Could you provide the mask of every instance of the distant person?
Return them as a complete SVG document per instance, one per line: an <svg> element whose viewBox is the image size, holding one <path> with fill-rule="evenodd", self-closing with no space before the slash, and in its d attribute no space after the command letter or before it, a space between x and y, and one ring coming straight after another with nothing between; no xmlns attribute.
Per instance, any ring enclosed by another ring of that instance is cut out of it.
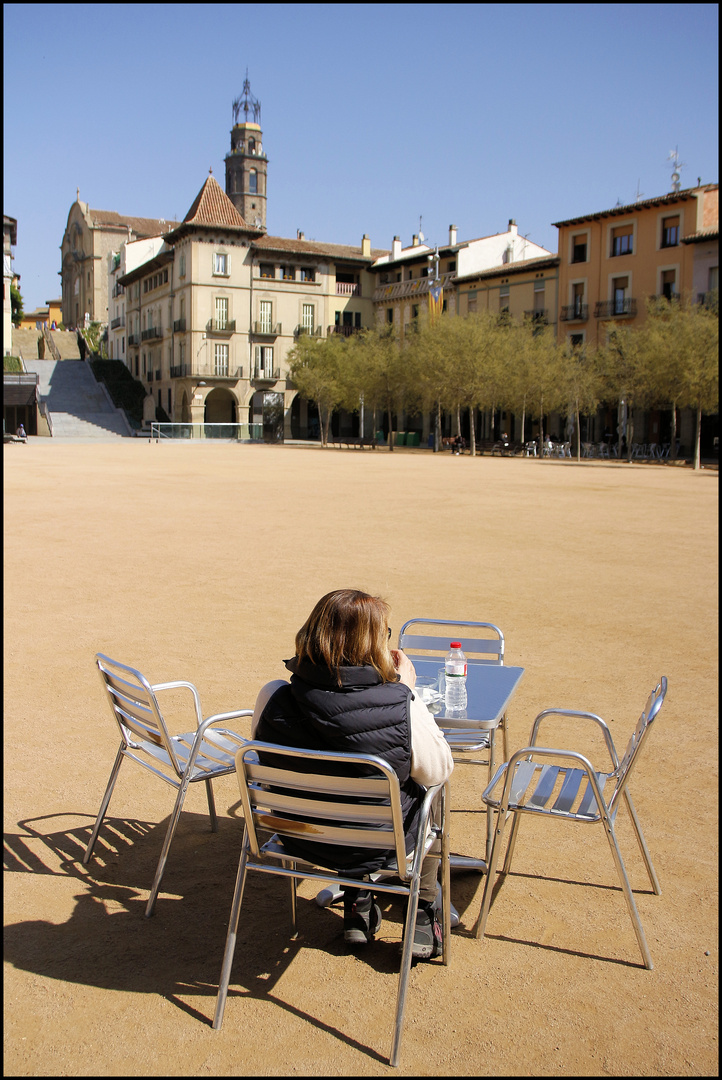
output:
<svg viewBox="0 0 722 1080"><path fill-rule="evenodd" d="M27 440L27 436L26 432L22 423L17 427L16 436L26 443Z"/></svg>

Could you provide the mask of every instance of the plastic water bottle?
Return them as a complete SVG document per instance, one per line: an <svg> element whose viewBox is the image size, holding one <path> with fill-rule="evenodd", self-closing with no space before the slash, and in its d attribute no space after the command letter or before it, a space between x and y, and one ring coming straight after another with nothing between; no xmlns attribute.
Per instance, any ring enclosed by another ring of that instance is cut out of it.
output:
<svg viewBox="0 0 722 1080"><path fill-rule="evenodd" d="M460 642L451 642L449 651L445 660L445 705L447 710L464 710L467 705L466 678L467 672L466 658L462 650Z"/></svg>

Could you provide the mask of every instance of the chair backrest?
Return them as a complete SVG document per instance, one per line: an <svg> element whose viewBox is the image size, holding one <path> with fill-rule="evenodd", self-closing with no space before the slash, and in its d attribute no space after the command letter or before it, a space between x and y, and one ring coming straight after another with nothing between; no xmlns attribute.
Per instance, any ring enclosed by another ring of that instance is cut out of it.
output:
<svg viewBox="0 0 722 1080"><path fill-rule="evenodd" d="M422 658L426 655L430 657L446 655L451 641L460 641L468 664L491 664L504 665L504 635L496 625L488 622L476 622L452 620L420 618L407 621L400 630L398 647L408 654L414 654ZM467 633L471 629L478 631L472 635Z"/></svg>
<svg viewBox="0 0 722 1080"><path fill-rule="evenodd" d="M253 740L236 753L236 768L250 849L257 857L260 851L257 829L268 830L282 836L316 843L349 846L389 852L389 858L395 857L402 877L406 877L406 857L403 820L398 779L393 769L381 758L371 755L316 751L285 747Z"/></svg>
<svg viewBox="0 0 722 1080"><path fill-rule="evenodd" d="M128 746L135 747L138 739L163 749L167 752L173 766L180 777L182 770L174 751L172 742L157 702L156 696L151 685L139 671L99 653L96 656L96 662L111 705L111 710L120 730L122 740Z"/></svg>
<svg viewBox="0 0 722 1080"><path fill-rule="evenodd" d="M645 706L618 766L613 774L616 778L616 786L609 802L609 808L611 815L615 813L640 753L643 744L663 704L667 690L667 679L663 675L660 681L650 694Z"/></svg>

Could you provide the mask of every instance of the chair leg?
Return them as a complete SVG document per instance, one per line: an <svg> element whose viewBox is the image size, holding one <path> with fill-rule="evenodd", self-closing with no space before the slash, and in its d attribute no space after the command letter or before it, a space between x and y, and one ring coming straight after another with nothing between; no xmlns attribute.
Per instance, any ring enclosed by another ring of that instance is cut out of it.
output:
<svg viewBox="0 0 722 1080"><path fill-rule="evenodd" d="M446 795L446 788L441 792L441 811L443 824L441 838L441 882L443 930L442 949L442 961L445 966L449 964L450 956L451 909L450 888L450 844L449 813L450 809Z"/></svg>
<svg viewBox="0 0 722 1080"><path fill-rule="evenodd" d="M661 889L642 831L630 794L625 788L624 796L635 831L641 852L654 893L657 895L661 895Z"/></svg>
<svg viewBox="0 0 722 1080"><path fill-rule="evenodd" d="M190 782L186 775L180 785L157 867L145 912L146 917L152 916L170 848L179 819L189 782Z"/></svg>
<svg viewBox="0 0 722 1080"><path fill-rule="evenodd" d="M481 909L476 923L472 932L477 939L483 937L489 910L496 866L506 825L508 814L498 810L497 815L497 824L484 886Z"/></svg>
<svg viewBox="0 0 722 1080"><path fill-rule="evenodd" d="M407 991L411 964L416 915L418 904L420 881L420 860L418 867L415 862L408 902L404 931L404 937L398 990L394 1032L389 1063L392 1067L397 1067L399 1058Z"/></svg>
<svg viewBox="0 0 722 1080"><path fill-rule="evenodd" d="M212 786L212 782L210 779L205 781L206 792L209 809L209 813L212 831L216 832L218 827L214 796Z"/></svg>
<svg viewBox="0 0 722 1080"><path fill-rule="evenodd" d="M291 907L292 938L296 938L298 934L297 919L297 882L295 877L289 877L291 896L290 894ZM282 865L286 868L291 869L293 864L287 861L283 860Z"/></svg>
<svg viewBox="0 0 722 1080"><path fill-rule="evenodd" d="M499 725L502 730L503 743L502 744L504 759L505 762L509 760L508 731L508 721L506 713L505 713L502 718Z"/></svg>
<svg viewBox="0 0 722 1080"><path fill-rule="evenodd" d="M82 860L83 864L87 865L91 857L101 825L108 807L123 758L123 752L124 744L121 742L110 776L92 832Z"/></svg>
<svg viewBox="0 0 722 1080"><path fill-rule="evenodd" d="M628 909L643 958L645 967L650 970L654 968L629 881L614 830L612 824L603 818L603 822L616 867L621 883Z"/></svg>
<svg viewBox="0 0 722 1080"><path fill-rule="evenodd" d="M215 1010L212 1026L216 1031L221 1029L236 944L237 931L246 878L246 867L248 856L248 840L244 838L233 897L230 917Z"/></svg>
<svg viewBox="0 0 722 1080"><path fill-rule="evenodd" d="M505 875L509 873L521 819L521 814L516 813L512 823L506 855L501 873Z"/></svg>

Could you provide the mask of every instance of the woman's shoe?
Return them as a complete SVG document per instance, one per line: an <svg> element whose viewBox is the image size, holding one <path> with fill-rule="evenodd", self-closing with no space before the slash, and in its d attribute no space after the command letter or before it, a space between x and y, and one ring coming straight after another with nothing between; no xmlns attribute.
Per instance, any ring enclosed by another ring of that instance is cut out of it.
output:
<svg viewBox="0 0 722 1080"><path fill-rule="evenodd" d="M346 944L354 946L364 945L372 941L382 922L382 915L379 906L375 904L372 892L360 892L355 901L344 904L344 940Z"/></svg>
<svg viewBox="0 0 722 1080"><path fill-rule="evenodd" d="M443 943L442 934L442 928L438 916L438 910L435 902L419 901L416 918L412 951L412 958L418 960L427 960L442 954Z"/></svg>

